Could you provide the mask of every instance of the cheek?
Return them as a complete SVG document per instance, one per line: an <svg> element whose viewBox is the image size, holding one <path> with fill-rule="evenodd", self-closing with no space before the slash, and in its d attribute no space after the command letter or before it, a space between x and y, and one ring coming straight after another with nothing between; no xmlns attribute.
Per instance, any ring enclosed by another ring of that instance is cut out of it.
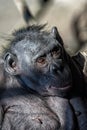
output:
<svg viewBox="0 0 87 130"><path fill-rule="evenodd" d="M57 72L59 73L53 73L53 74L49 71L45 70L47 71L41 71L41 73L39 75L39 82L41 85L46 84L44 85L49 84L63 84L67 82L72 82L72 76L70 68L69 69L68 65L64 65L64 68L62 72L60 71Z"/></svg>
<svg viewBox="0 0 87 130"><path fill-rule="evenodd" d="M63 77L65 77L65 79L70 80L72 80L72 76L70 68L69 68L67 64L64 68Z"/></svg>

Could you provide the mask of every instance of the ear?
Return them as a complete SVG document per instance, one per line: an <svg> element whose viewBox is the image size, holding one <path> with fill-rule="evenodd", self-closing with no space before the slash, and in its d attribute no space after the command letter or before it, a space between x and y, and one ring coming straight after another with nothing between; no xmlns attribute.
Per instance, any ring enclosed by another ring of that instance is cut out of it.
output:
<svg viewBox="0 0 87 130"><path fill-rule="evenodd" d="M17 75L17 57L12 54L8 52L7 52L4 57L4 65L5 71L12 75Z"/></svg>
<svg viewBox="0 0 87 130"><path fill-rule="evenodd" d="M51 31L51 35L62 45L63 45L63 41L57 29L57 27L52 27Z"/></svg>

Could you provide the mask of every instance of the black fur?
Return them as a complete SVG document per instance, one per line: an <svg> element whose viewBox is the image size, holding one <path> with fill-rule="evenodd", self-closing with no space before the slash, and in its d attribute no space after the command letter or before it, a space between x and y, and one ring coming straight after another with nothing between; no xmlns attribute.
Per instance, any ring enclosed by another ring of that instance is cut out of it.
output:
<svg viewBox="0 0 87 130"><path fill-rule="evenodd" d="M82 71L74 59L69 56L66 52L63 46L63 42L58 32L56 27L52 28L51 32L44 31L44 25L40 26L33 25L31 26L17 31L12 34L12 39L10 40L8 48L4 52L2 57L3 61L0 72L1 73L0 78L0 120L1 130L78 130L87 130L87 119L86 104L84 101L86 97L85 94L85 85L84 76ZM80 115L77 114L79 111Z"/></svg>

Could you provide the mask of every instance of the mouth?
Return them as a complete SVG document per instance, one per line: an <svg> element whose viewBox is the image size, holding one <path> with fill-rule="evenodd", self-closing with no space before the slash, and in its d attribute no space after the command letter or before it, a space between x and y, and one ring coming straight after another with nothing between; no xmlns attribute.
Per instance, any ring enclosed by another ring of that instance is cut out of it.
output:
<svg viewBox="0 0 87 130"><path fill-rule="evenodd" d="M57 90L64 91L68 90L72 88L71 84L68 84L62 87L52 86L48 87L53 90Z"/></svg>

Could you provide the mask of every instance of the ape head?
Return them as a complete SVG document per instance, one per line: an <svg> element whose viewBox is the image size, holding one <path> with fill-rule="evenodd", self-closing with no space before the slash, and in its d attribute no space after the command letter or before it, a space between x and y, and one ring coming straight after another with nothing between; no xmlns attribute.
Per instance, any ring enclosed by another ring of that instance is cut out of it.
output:
<svg viewBox="0 0 87 130"><path fill-rule="evenodd" d="M30 90L44 96L55 96L68 97L73 85L72 83L73 81L72 76L72 72L69 65L68 64L67 60L67 56L64 49L63 44L63 42L58 32L56 27L53 27L50 32L43 31L44 26L37 26L33 25L24 29L22 29L13 33L14 38L11 42L10 46L6 52L4 56L4 67L7 74L12 77L17 79L17 80L23 87L27 87Z"/></svg>

